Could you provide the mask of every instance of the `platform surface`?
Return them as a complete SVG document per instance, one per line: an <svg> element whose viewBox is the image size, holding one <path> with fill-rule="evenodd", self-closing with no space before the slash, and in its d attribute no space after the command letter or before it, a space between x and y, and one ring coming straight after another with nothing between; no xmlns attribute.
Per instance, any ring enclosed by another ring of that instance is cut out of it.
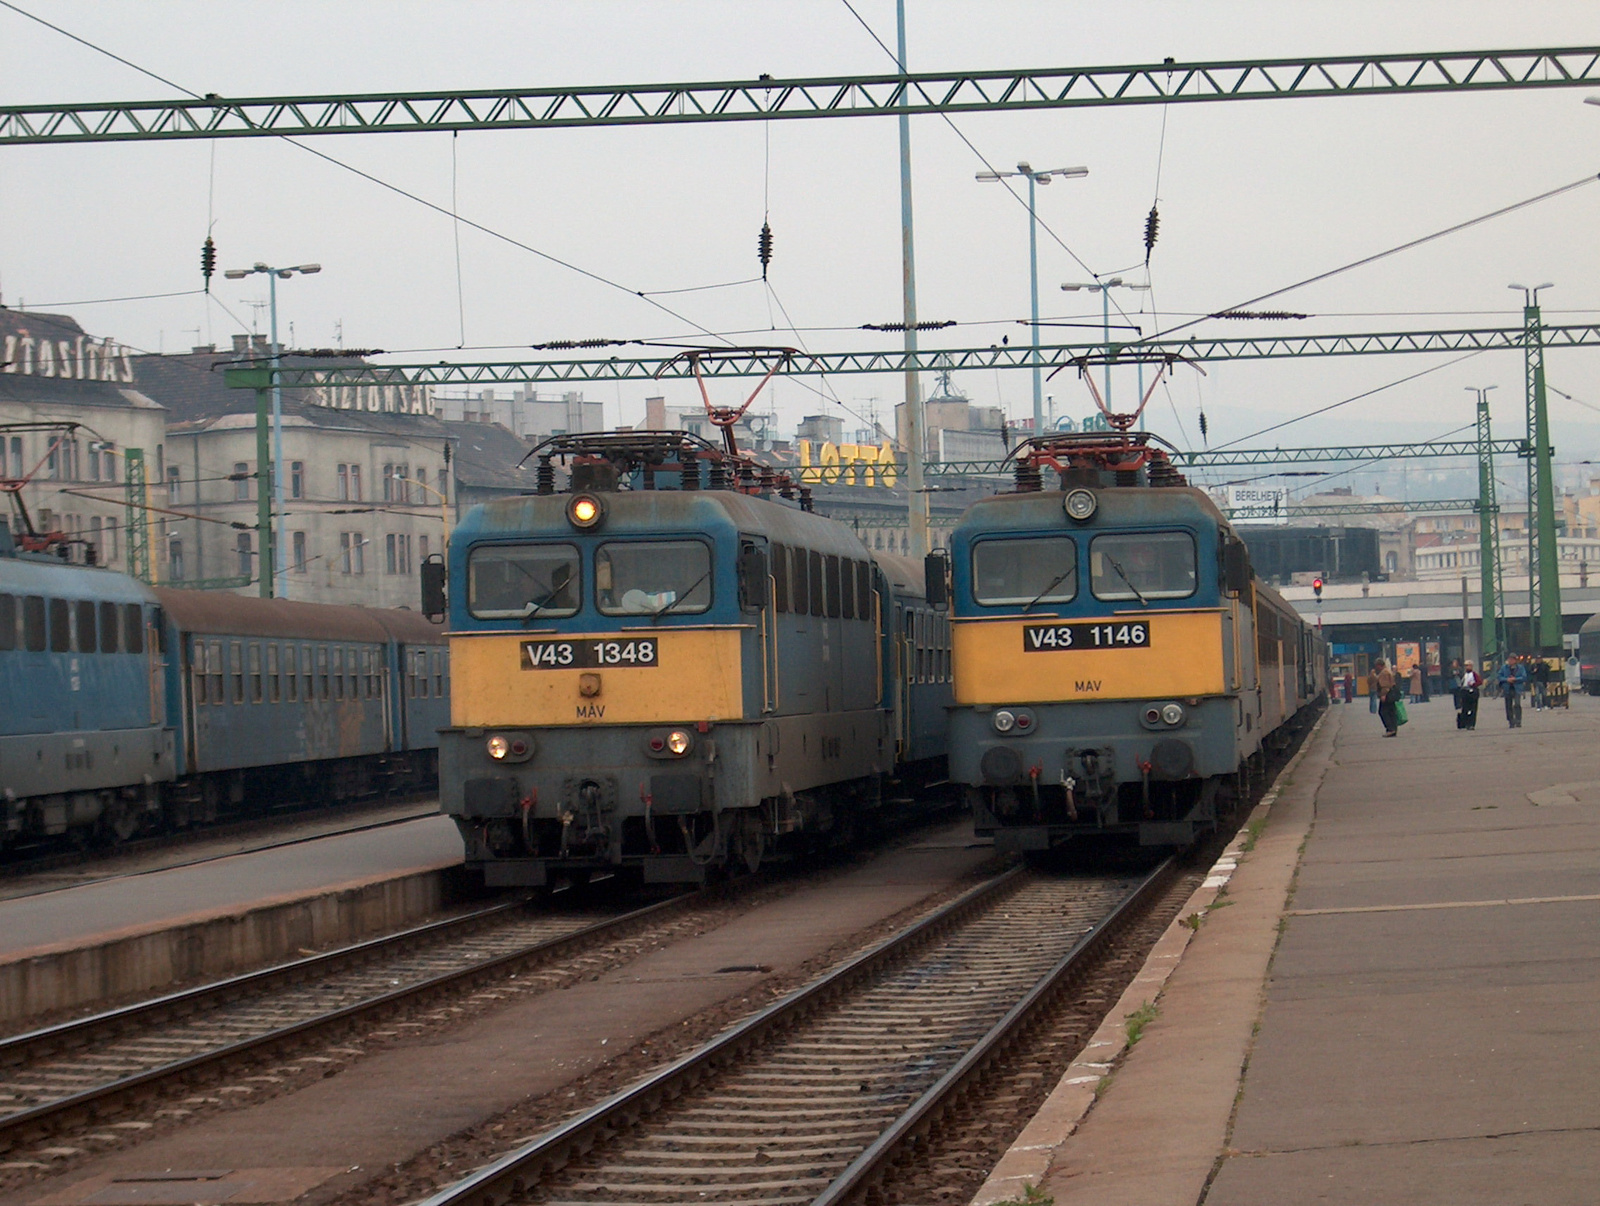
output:
<svg viewBox="0 0 1600 1206"><path fill-rule="evenodd" d="M43 948L97 944L109 937L152 927L175 925L253 907L265 901L315 896L340 887L436 869L462 862L462 845L454 823L442 815L405 823L330 836L282 847L229 856L195 864L79 885L38 895L0 901L0 962Z"/></svg>
<svg viewBox="0 0 1600 1206"><path fill-rule="evenodd" d="M1080 1125L1056 1150L1042 1189L1072 1206L1260 1206L1299 1203L1564 1204L1600 1201L1600 701L1576 697L1570 710L1526 712L1523 728L1509 731L1498 701L1484 700L1477 732L1457 731L1449 697L1411 708L1412 721L1390 740L1363 706L1335 707L1316 761L1298 767L1256 848L1242 860L1226 907L1209 913L1158 1002L1160 1011Z"/></svg>

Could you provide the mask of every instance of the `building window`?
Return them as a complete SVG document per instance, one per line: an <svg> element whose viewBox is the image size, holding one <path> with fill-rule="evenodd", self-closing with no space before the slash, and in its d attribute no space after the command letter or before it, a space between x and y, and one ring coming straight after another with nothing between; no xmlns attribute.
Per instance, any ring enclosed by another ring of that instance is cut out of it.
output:
<svg viewBox="0 0 1600 1206"><path fill-rule="evenodd" d="M364 540L360 532L345 532L340 534L341 572L345 574L364 575Z"/></svg>
<svg viewBox="0 0 1600 1206"><path fill-rule="evenodd" d="M102 445L102 450L100 454L102 461L102 478L107 482L116 482L116 464L112 445L108 443Z"/></svg>
<svg viewBox="0 0 1600 1206"><path fill-rule="evenodd" d="M233 473L229 476L235 486L235 501L248 501L250 497L250 474L248 462L235 462L233 468Z"/></svg>
<svg viewBox="0 0 1600 1206"><path fill-rule="evenodd" d="M349 492L348 473L349 467L345 464L339 464L336 469L337 475L337 499L341 501L348 501L350 497Z"/></svg>
<svg viewBox="0 0 1600 1206"><path fill-rule="evenodd" d="M291 535L293 571L302 574L308 573L307 558L306 532L302 531L294 531Z"/></svg>
<svg viewBox="0 0 1600 1206"><path fill-rule="evenodd" d="M290 494L293 499L301 499L305 497L304 486L304 462L294 460L291 464L290 487Z"/></svg>
<svg viewBox="0 0 1600 1206"><path fill-rule="evenodd" d="M186 576L182 540L174 539L169 542L168 554L169 578L173 581L183 581Z"/></svg>
<svg viewBox="0 0 1600 1206"><path fill-rule="evenodd" d="M238 576L246 578L253 577L253 566L252 535L247 532L241 532L236 535L236 548L238 563Z"/></svg>
<svg viewBox="0 0 1600 1206"><path fill-rule="evenodd" d="M91 517L89 523L89 530L87 536L88 547L93 551L93 559L95 563L99 563L101 559L101 519L97 517Z"/></svg>
<svg viewBox="0 0 1600 1206"><path fill-rule="evenodd" d="M361 467L357 464L350 464L349 468L350 482L350 500L355 501L362 501L363 497L361 475Z"/></svg>
<svg viewBox="0 0 1600 1206"><path fill-rule="evenodd" d="M418 538L418 560L419 564L427 561L429 554L429 537L421 534Z"/></svg>
<svg viewBox="0 0 1600 1206"><path fill-rule="evenodd" d="M181 500L181 469L175 466L167 468L167 500L169 504L178 504Z"/></svg>
<svg viewBox="0 0 1600 1206"><path fill-rule="evenodd" d="M391 534L386 537L386 558L387 572L392 575L408 575L412 573L410 536L403 534Z"/></svg>
<svg viewBox="0 0 1600 1206"><path fill-rule="evenodd" d="M426 488L427 478L426 469L418 469L416 476L417 488L415 501L420 505L426 505L430 499Z"/></svg>

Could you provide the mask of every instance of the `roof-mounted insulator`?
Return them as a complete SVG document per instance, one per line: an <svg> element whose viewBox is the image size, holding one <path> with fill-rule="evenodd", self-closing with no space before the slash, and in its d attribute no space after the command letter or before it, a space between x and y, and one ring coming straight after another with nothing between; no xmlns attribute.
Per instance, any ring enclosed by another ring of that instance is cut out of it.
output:
<svg viewBox="0 0 1600 1206"><path fill-rule="evenodd" d="M1203 440L1208 439L1208 420L1202 408L1199 412L1199 429Z"/></svg>
<svg viewBox="0 0 1600 1206"><path fill-rule="evenodd" d="M1146 264L1148 265L1150 256L1158 236L1160 220L1157 207L1153 205L1147 216L1145 224L1144 239L1146 251Z"/></svg>
<svg viewBox="0 0 1600 1206"><path fill-rule="evenodd" d="M758 258L761 265L763 282L767 279L768 268L772 260L773 252L773 235L769 224L764 221L758 237Z"/></svg>

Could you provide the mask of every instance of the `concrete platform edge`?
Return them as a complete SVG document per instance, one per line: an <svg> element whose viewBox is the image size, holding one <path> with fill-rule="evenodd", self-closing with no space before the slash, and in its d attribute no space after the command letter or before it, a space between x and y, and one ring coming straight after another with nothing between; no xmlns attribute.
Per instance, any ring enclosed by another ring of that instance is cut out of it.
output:
<svg viewBox="0 0 1600 1206"><path fill-rule="evenodd" d="M1170 980L1219 897L1229 886L1242 863L1268 861L1268 866L1281 874L1285 850L1290 862L1278 900L1281 912L1312 814L1304 808L1304 823L1278 829L1270 849L1262 850L1266 823L1294 773L1315 749L1323 759L1331 749L1331 709L1320 717L1293 758L1288 762L1174 920L1158 940L1140 970L1036 1114L998 1162L970 1205L985 1206L1022 1199L1028 1186L1042 1186L1058 1161L1058 1156L1095 1106L1103 1084L1129 1056L1128 1019L1149 1004L1160 1004ZM1232 1106L1232 1095L1221 1103L1220 1134L1225 1131ZM1259 992L1267 971L1263 964L1249 1023L1253 1026L1259 1009ZM1196 1202L1215 1157L1205 1162L1201 1184L1185 1204ZM1319 766L1310 796L1322 780Z"/></svg>
<svg viewBox="0 0 1600 1206"><path fill-rule="evenodd" d="M191 982L223 977L414 925L466 896L466 885L458 865L443 865L333 885L312 894L290 895L258 903L251 908L190 917L173 924L104 933L93 945L62 945L23 951L0 963L0 1025L11 1029L48 1013L114 1003Z"/></svg>

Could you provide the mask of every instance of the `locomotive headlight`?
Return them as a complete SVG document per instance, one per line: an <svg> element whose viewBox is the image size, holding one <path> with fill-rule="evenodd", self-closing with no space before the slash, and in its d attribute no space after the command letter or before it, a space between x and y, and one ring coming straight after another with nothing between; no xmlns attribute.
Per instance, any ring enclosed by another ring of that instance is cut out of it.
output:
<svg viewBox="0 0 1600 1206"><path fill-rule="evenodd" d="M1079 522L1084 522L1092 518L1097 509L1098 503L1094 492L1084 488L1076 488L1067 493L1064 500L1064 509L1069 518Z"/></svg>
<svg viewBox="0 0 1600 1206"><path fill-rule="evenodd" d="M504 760L510 752L510 742L503 736L497 734L488 738L485 744L486 751L491 759L498 761Z"/></svg>
<svg viewBox="0 0 1600 1206"><path fill-rule="evenodd" d="M1002 709L994 713L992 717L992 725L997 732L1003 733L1010 732L1015 726L1016 718L1013 712Z"/></svg>
<svg viewBox="0 0 1600 1206"><path fill-rule="evenodd" d="M599 498L588 494L581 494L573 497L567 507L567 514L570 522L578 528L587 529L597 527L604 517L604 507Z"/></svg>
<svg viewBox="0 0 1600 1206"><path fill-rule="evenodd" d="M681 756L689 750L691 743L691 739L688 733L681 730L674 730L667 735L666 744L667 751L676 756Z"/></svg>
<svg viewBox="0 0 1600 1206"><path fill-rule="evenodd" d="M1183 721L1185 713L1181 705L1174 703L1168 703L1161 710L1161 719L1167 726L1177 726Z"/></svg>

